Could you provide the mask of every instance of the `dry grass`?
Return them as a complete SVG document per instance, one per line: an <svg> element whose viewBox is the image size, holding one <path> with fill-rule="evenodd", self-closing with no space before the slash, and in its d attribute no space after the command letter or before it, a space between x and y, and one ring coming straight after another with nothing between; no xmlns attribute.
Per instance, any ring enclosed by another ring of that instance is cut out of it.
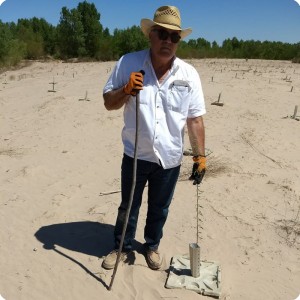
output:
<svg viewBox="0 0 300 300"><path fill-rule="evenodd" d="M286 241L287 245L292 246L297 246L300 242L299 240L300 236L300 205L294 218L292 219L282 219L277 221L277 224L278 234Z"/></svg>
<svg viewBox="0 0 300 300"><path fill-rule="evenodd" d="M19 151L15 149L0 149L0 156L2 155L11 157L20 156L22 153Z"/></svg>
<svg viewBox="0 0 300 300"><path fill-rule="evenodd" d="M34 61L28 60L22 60L22 61L17 64L18 65L12 66L0 66L0 74L1 74L8 71L12 71L19 70L21 69L32 65Z"/></svg>
<svg viewBox="0 0 300 300"><path fill-rule="evenodd" d="M226 165L222 159L211 155L207 157L206 169L205 178L214 178L222 174L230 172L230 168ZM185 157L183 161L179 178L179 181L183 181L188 180L189 176L191 175L192 167L192 161L191 157Z"/></svg>
<svg viewBox="0 0 300 300"><path fill-rule="evenodd" d="M221 174L228 173L231 171L227 164L225 163L223 159L212 156L213 157L208 157L207 162L207 170L205 176L214 178L220 175Z"/></svg>

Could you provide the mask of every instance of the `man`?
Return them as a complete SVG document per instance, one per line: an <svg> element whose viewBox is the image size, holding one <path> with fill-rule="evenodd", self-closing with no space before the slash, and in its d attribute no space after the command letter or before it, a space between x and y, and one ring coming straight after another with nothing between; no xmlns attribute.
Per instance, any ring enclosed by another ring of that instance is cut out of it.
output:
<svg viewBox="0 0 300 300"><path fill-rule="evenodd" d="M114 234L115 238L115 249L104 259L102 266L107 269L111 269L115 266L132 185L134 153L135 148L136 94L140 91L139 129L138 134L136 184L127 227L121 254L121 260L125 259L127 253L132 250L132 242L135 235L144 186L148 183L148 207L146 223L144 230L145 246L145 256L149 267L154 270L160 269L162 261L158 249L163 233L163 229L178 178L183 154L183 137L185 124L187 124L188 132L194 156L192 174L190 179L194 180L194 184L200 184L205 172L205 165L204 126L202 116L206 113L204 99L199 75L195 69L175 56L179 40L191 33L192 29L182 29L179 10L173 6L162 6L156 10L153 20L147 19L141 19L141 29L150 42L150 49L124 55L117 63L103 91L104 103L107 110L114 110L124 107L124 127L122 133L124 152L122 163L121 179L122 199L119 207Z"/></svg>

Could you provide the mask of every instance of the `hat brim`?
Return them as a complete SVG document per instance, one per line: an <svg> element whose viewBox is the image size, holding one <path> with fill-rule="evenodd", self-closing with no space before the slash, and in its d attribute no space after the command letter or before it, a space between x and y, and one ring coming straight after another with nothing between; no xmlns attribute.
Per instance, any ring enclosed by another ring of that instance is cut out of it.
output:
<svg viewBox="0 0 300 300"><path fill-rule="evenodd" d="M140 23L141 29L144 34L147 38L149 38L149 34L151 30L152 27L157 25L165 28L168 29L180 31L180 35L182 39L191 34L192 30L191 28L182 29L177 26L172 25L168 24L155 22L150 19L142 19Z"/></svg>

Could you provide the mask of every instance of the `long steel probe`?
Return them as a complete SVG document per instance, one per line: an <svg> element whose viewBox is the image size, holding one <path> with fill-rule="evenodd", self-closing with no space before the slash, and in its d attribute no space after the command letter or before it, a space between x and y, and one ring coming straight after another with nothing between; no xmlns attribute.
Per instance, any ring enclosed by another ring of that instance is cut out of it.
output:
<svg viewBox="0 0 300 300"><path fill-rule="evenodd" d="M196 207L197 215L197 231L196 229L197 234L196 241L197 241L197 245L199 245L199 184L197 184L197 209Z"/></svg>
<svg viewBox="0 0 300 300"><path fill-rule="evenodd" d="M110 284L107 290L111 290L119 264L122 250L126 231L128 223L130 213L133 200L133 198L136 182L137 157L138 136L139 122L139 112L140 98L139 91L137 91L136 98L136 122L135 143L134 153L133 170L133 177L130 195L129 201L127 209L124 223L121 238L117 256L117 259L115 264L113 273ZM144 71L140 71L143 75L144 75Z"/></svg>

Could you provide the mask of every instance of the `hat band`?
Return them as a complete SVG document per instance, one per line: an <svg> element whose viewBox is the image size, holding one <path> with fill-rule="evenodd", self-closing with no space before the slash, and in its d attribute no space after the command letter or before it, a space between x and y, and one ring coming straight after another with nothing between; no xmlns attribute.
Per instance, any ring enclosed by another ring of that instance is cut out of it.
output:
<svg viewBox="0 0 300 300"><path fill-rule="evenodd" d="M180 26L178 24L167 22L169 23L159 22L155 22L157 23L165 25L167 28L168 24L169 26L173 26L178 28L178 30L182 30Z"/></svg>

